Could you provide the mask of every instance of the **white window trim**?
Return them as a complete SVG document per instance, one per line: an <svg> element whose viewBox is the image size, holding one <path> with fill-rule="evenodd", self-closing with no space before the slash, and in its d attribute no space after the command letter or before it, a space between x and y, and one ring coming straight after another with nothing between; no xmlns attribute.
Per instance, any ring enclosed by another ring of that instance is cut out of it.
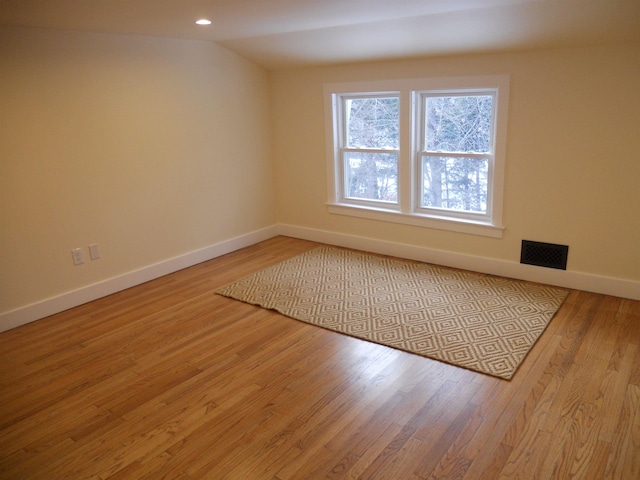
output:
<svg viewBox="0 0 640 480"><path fill-rule="evenodd" d="M407 80L325 84L324 89L327 163L328 167L328 209L330 213L403 224L499 238L503 236L503 200L506 150L506 135L509 89L509 75L496 75L495 76L447 77ZM496 88L496 111L492 189L488 194L491 201L491 217L487 221L474 219L472 215L448 215L417 208L413 185L417 171L416 158L418 135L414 135L416 102L420 96L414 92L441 90L447 92L454 90L478 91ZM400 153L398 161L398 186L399 202L386 208L381 205L342 199L336 180L342 169L339 151L339 123L336 118L340 111L336 104L344 94L400 93Z"/></svg>

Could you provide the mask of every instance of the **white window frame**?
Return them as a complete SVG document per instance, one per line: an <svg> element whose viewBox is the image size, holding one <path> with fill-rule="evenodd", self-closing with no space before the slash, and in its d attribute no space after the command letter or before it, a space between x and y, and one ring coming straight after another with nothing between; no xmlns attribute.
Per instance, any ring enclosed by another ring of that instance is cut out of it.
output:
<svg viewBox="0 0 640 480"><path fill-rule="evenodd" d="M455 77L373 82L333 83L324 85L328 178L328 209L330 213L383 221L500 238L504 232L503 217L503 198L506 155L506 136L509 89L509 75L496 75L495 76ZM489 163L489 177L487 197L487 215L478 215L453 210L424 208L420 207L420 147L422 140L422 94L441 94L490 93L495 95L492 151ZM390 204L386 202L366 201L345 198L343 190L343 174L342 155L343 143L341 98L347 96L400 94L400 137L398 161L398 203Z"/></svg>

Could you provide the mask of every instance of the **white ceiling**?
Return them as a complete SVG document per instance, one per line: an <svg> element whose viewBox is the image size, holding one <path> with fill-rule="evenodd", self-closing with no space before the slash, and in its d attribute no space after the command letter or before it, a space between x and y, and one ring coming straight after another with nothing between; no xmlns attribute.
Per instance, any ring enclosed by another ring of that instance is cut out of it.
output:
<svg viewBox="0 0 640 480"><path fill-rule="evenodd" d="M640 0L0 0L0 24L19 26L157 36L213 41L269 69L297 66L466 53L473 53L594 44L627 41L640 41ZM201 17L210 18L214 23L206 28L192 23Z"/></svg>

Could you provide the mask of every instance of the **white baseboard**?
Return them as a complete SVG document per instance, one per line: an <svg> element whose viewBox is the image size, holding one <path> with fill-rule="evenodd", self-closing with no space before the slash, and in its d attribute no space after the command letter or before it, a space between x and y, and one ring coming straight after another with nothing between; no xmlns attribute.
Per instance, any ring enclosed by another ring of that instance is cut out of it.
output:
<svg viewBox="0 0 640 480"><path fill-rule="evenodd" d="M0 314L0 332L8 330L143 283L271 238L282 235L338 246L490 274L632 299L640 301L640 282L578 272L543 268L512 262L368 238L290 225L280 224L246 234L102 281L4 313Z"/></svg>
<svg viewBox="0 0 640 480"><path fill-rule="evenodd" d="M99 282L4 313L0 314L0 332L5 331L54 314L160 277L268 239L278 235L278 226L272 226L211 245L207 247L172 258Z"/></svg>
<svg viewBox="0 0 640 480"><path fill-rule="evenodd" d="M521 263L463 254L363 237L289 225L280 224L278 228L281 235L287 236L370 252L398 257L489 274L575 289L637 300L640 300L640 282L579 272L546 268L522 264Z"/></svg>

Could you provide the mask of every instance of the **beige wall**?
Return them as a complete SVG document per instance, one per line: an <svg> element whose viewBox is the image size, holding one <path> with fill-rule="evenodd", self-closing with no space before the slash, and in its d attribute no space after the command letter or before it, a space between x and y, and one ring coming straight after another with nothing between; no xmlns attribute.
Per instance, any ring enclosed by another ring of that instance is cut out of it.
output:
<svg viewBox="0 0 640 480"><path fill-rule="evenodd" d="M640 44L449 58L288 70L272 74L272 96L274 115L274 144L277 178L277 210L280 223L448 251L468 255L519 262L521 240L525 239L570 245L568 270L631 280L640 280L640 77ZM459 75L507 74L511 76L504 214L506 229L502 239L497 239L333 215L327 212L326 160L322 89L323 83Z"/></svg>
<svg viewBox="0 0 640 480"><path fill-rule="evenodd" d="M640 221L640 134L640 44L631 45L297 69L269 73L222 48L206 42L0 27L0 314L134 271L247 233L280 223L475 256L518 262L521 238L570 244L569 271L640 281ZM505 235L496 239L327 214L326 158L322 88L325 82L510 73L511 82L505 202ZM83 246L87 258L83 266L72 265L70 249ZM103 258L90 262L86 245L99 243Z"/></svg>
<svg viewBox="0 0 640 480"><path fill-rule="evenodd" d="M36 302L274 224L276 219L273 195L268 72L212 43L143 37L0 28L0 313ZM83 266L73 266L70 249L83 246L86 259ZM98 242L103 258L93 262L88 259L87 245Z"/></svg>

